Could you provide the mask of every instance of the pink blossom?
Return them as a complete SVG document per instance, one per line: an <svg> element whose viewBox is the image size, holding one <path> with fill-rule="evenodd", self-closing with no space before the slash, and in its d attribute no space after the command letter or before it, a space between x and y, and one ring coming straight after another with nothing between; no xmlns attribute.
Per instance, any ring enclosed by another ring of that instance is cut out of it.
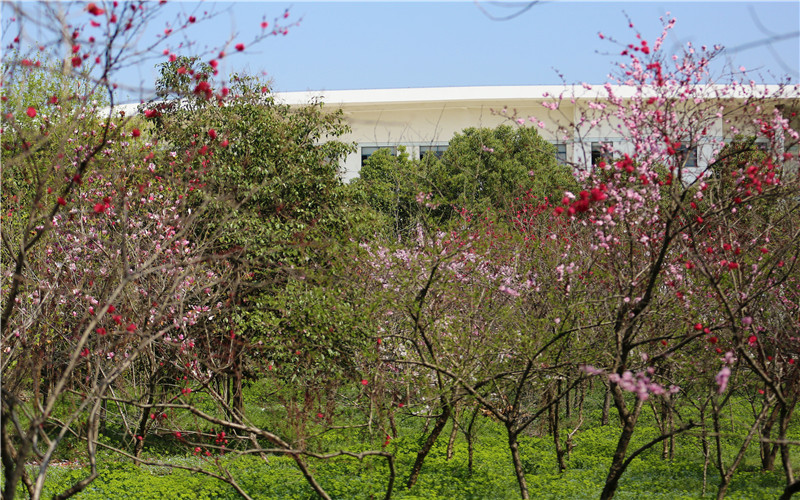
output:
<svg viewBox="0 0 800 500"><path fill-rule="evenodd" d="M731 373L729 366L724 366L716 376L715 378L717 383L719 387L718 392L720 394L726 390Z"/></svg>

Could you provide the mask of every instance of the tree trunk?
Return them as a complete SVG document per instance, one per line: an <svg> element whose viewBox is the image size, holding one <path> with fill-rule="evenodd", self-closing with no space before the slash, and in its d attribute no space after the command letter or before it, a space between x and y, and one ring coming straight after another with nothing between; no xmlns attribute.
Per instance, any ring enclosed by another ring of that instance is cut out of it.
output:
<svg viewBox="0 0 800 500"><path fill-rule="evenodd" d="M565 451L560 440L560 421L559 417L560 409L558 401L557 399L554 404L550 405L548 409L550 425L550 429L554 440L556 455L557 465L559 473L565 472L566 468L565 459L564 461ZM553 398L550 394L547 396Z"/></svg>
<svg viewBox="0 0 800 500"><path fill-rule="evenodd" d="M791 487L795 482L793 467L792 468L789 446L786 436L794 408L797 401L795 398L790 404L781 405L780 418L780 427L779 436L781 456L787 483L786 491L791 491Z"/></svg>
<svg viewBox="0 0 800 500"><path fill-rule="evenodd" d="M16 489L21 478L26 485L30 496L33 496L33 485L24 467L25 462L29 456L32 449L30 445L30 441L23 437L23 443L17 451L7 431L6 426L10 423L11 411L3 412L0 421L0 455L2 459L4 481L5 481L2 497L3 500L14 500L16 493Z"/></svg>
<svg viewBox="0 0 800 500"><path fill-rule="evenodd" d="M467 442L468 450L468 473L471 478L473 472L474 460L474 425L476 421L478 414L480 413L481 407L480 405L476 405L470 420L469 424L465 433Z"/></svg>
<svg viewBox="0 0 800 500"><path fill-rule="evenodd" d="M41 406L44 400L42 398L42 373L44 354L42 349L35 358L32 372L33 394L35 407Z"/></svg>
<svg viewBox="0 0 800 500"><path fill-rule="evenodd" d="M744 456L747 449L752 440L755 436L759 427L766 416L771 407L771 402L765 400L764 407L752 425L734 460L726 472L723 474L724 465L720 462L719 467L720 473L720 483L718 487L717 500L723 500L735 472ZM719 433L719 426L715 425L717 431ZM718 417L714 419L718 422ZM719 438L717 438L719 448Z"/></svg>
<svg viewBox="0 0 800 500"><path fill-rule="evenodd" d="M601 425L604 426L608 425L609 421L609 415L611 403L612 400L610 387L607 387L605 392L601 420Z"/></svg>
<svg viewBox="0 0 800 500"><path fill-rule="evenodd" d="M232 406L234 415L233 422L238 423L242 423L242 417L244 413L243 386L243 374L241 365L238 359L234 363L233 397Z"/></svg>
<svg viewBox="0 0 800 500"><path fill-rule="evenodd" d="M455 409L452 421L453 423L448 442L447 450L446 455L446 460L450 460L453 458L455 441L457 436L458 428L458 418L461 412L461 407L459 406Z"/></svg>
<svg viewBox="0 0 800 500"><path fill-rule="evenodd" d="M134 436L135 443L133 456L139 458L143 449L145 437L146 438L148 423L151 419L150 417L155 401L155 395L159 379L158 372L151 374L150 382L148 385L147 406L143 408L142 413L137 430L136 436ZM138 461L133 462L138 466Z"/></svg>
<svg viewBox="0 0 800 500"><path fill-rule="evenodd" d="M800 492L800 481L795 481L787 486L784 491L779 500L790 500L794 493Z"/></svg>
<svg viewBox="0 0 800 500"><path fill-rule="evenodd" d="M617 488L619 480L624 472L626 467L625 460L628 447L635 430L635 427L643 405L643 401L637 398L632 411L628 411L625 401L624 395L621 388L615 384L609 383L609 392L613 396L613 400L623 426L607 477L605 486L601 493L601 500L607 500L613 498Z"/></svg>
<svg viewBox="0 0 800 500"><path fill-rule="evenodd" d="M511 452L515 472L520 489L521 499L526 500L530 498L525 478L525 474L519 452L517 440L517 433L511 431L507 424L507 426L509 447Z"/></svg>
<svg viewBox="0 0 800 500"><path fill-rule="evenodd" d="M437 417L436 422L431 432L428 436L422 447L419 451L406 484L408 489L412 488L416 482L421 471L422 466L427 455L430 451L447 423L451 414L452 408L450 404L446 404L442 409L442 413Z"/></svg>
<svg viewBox="0 0 800 500"><path fill-rule="evenodd" d="M762 440L760 444L760 450L762 466L762 470L767 471L773 471L775 460L777 453L777 446L772 444L768 441L770 438L772 429L779 413L779 408L776 406L765 421L761 431L761 436Z"/></svg>
<svg viewBox="0 0 800 500"><path fill-rule="evenodd" d="M605 486L601 493L601 500L607 500L613 498L618 486L618 482L625 470L624 463L627 451L629 445L635 429L635 418L628 418L625 422L618 440L618 444L612 459L612 463L608 473Z"/></svg>

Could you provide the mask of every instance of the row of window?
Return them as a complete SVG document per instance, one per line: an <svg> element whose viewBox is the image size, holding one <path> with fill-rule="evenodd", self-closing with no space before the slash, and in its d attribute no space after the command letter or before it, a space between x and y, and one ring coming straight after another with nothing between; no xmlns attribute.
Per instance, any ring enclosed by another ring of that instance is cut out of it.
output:
<svg viewBox="0 0 800 500"><path fill-rule="evenodd" d="M601 161L609 161L613 153L612 145L610 143L596 142L591 142L591 164L595 165ZM685 145L680 148L678 152L685 157L685 161L684 168L691 169L697 167L698 163L698 149L695 145L692 149Z"/></svg>
<svg viewBox="0 0 800 500"><path fill-rule="evenodd" d="M603 160L608 160L611 156L613 152L611 143L597 142L591 142L591 164L594 165ZM685 163L684 168L691 169L698 167L698 150L697 146L690 148L684 144L678 152L685 156ZM397 145L377 145L375 146L361 146L361 166L363 166L367 158L376 152L381 149L389 149L392 155L397 155ZM418 146L419 152L419 158L424 158L427 154L432 154L438 158L442 157L448 146L446 145L422 145ZM567 164L567 143L556 143L556 159L561 164ZM755 145L762 149L767 146L760 142Z"/></svg>
<svg viewBox="0 0 800 500"><path fill-rule="evenodd" d="M363 146L360 148L361 152L361 166L363 167L366 160L373 154L382 149L388 149L393 156L397 155L397 145L377 145L375 146ZM419 152L419 159L423 158L427 155L431 154L438 158L442 158L449 145L422 145L418 146ZM556 143L556 157L559 163L566 164L567 160L567 148L565 143Z"/></svg>

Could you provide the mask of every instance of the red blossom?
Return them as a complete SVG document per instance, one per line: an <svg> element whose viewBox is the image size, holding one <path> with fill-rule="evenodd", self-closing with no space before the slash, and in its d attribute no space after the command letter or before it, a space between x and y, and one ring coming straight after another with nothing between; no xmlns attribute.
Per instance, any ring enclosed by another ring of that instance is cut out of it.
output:
<svg viewBox="0 0 800 500"><path fill-rule="evenodd" d="M136 326L133 322L126 327L127 332L133 333L136 329Z"/></svg>
<svg viewBox="0 0 800 500"><path fill-rule="evenodd" d="M242 43L237 43L235 47L237 51L241 51L240 52L245 50L245 45Z"/></svg>
<svg viewBox="0 0 800 500"><path fill-rule="evenodd" d="M207 99L212 98L213 92L210 85L207 81L203 80L198 83L193 91L197 95L203 95Z"/></svg>
<svg viewBox="0 0 800 500"><path fill-rule="evenodd" d="M105 13L104 9L98 7L94 2L90 2L87 6L86 8L87 12L95 16L99 16Z"/></svg>
<svg viewBox="0 0 800 500"><path fill-rule="evenodd" d="M94 205L94 211L96 214L100 214L104 213L107 208L107 207L104 203L100 202Z"/></svg>
<svg viewBox="0 0 800 500"><path fill-rule="evenodd" d="M101 327L98 327L95 332L102 336L106 335L107 332L105 328Z"/></svg>
<svg viewBox="0 0 800 500"><path fill-rule="evenodd" d="M132 136L135 137L140 137L141 132L140 131L138 128L134 128L131 133Z"/></svg>
<svg viewBox="0 0 800 500"><path fill-rule="evenodd" d="M36 117L37 116L37 112L35 108L33 107L28 107L26 112L29 117L32 118Z"/></svg>
<svg viewBox="0 0 800 500"><path fill-rule="evenodd" d="M208 132L207 131L209 137L213 140L217 138L217 133L215 129L209 129Z"/></svg>
<svg viewBox="0 0 800 500"><path fill-rule="evenodd" d="M64 206L66 205L66 200L62 197L58 197L57 202L59 205Z"/></svg>

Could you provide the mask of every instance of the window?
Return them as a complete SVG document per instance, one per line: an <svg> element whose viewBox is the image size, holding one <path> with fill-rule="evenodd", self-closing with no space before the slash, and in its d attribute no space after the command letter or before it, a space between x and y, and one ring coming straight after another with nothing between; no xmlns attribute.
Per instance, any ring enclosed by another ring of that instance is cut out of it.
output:
<svg viewBox="0 0 800 500"><path fill-rule="evenodd" d="M420 159L424 158L426 155L431 154L437 158L441 158L449 145L445 144L446 145L424 145L419 147Z"/></svg>
<svg viewBox="0 0 800 500"><path fill-rule="evenodd" d="M373 154L378 151L382 149L388 149L393 157L397 155L397 147L389 145L381 145L377 146L361 147L361 166L363 167L366 160Z"/></svg>
<svg viewBox="0 0 800 500"><path fill-rule="evenodd" d="M611 157L611 143L591 142L591 164L595 165L601 161L608 161Z"/></svg>
<svg viewBox="0 0 800 500"><path fill-rule="evenodd" d="M695 169L698 165L698 150L697 146L689 148L687 144L683 143L678 151L680 155L680 160L683 164L683 168L691 169Z"/></svg>
<svg viewBox="0 0 800 500"><path fill-rule="evenodd" d="M567 165L567 147L566 143L555 143L556 151L556 159L559 165Z"/></svg>

